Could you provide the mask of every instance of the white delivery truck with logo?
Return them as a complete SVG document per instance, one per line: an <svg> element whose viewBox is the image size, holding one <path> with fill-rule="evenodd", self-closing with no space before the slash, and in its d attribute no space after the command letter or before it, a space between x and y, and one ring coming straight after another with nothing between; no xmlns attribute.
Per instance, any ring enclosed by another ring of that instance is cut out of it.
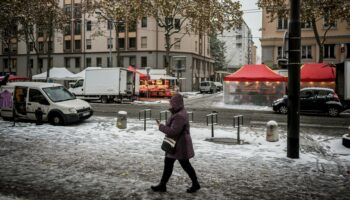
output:
<svg viewBox="0 0 350 200"><path fill-rule="evenodd" d="M40 110L42 121L47 121L54 125L62 125L76 122L87 119L94 113L90 105L85 101L78 99L61 85L56 83L28 82L14 82L12 83L8 83L0 87L0 107L1 117L5 119L11 120L15 117L16 119L37 120L36 112Z"/></svg>
<svg viewBox="0 0 350 200"><path fill-rule="evenodd" d="M101 100L102 103L107 103L113 101L121 102L124 100L132 100L134 96L139 95L139 75L131 72L123 68L116 67L114 68L97 68L89 69L89 68L85 70L85 77L77 80L68 90L78 98L86 100Z"/></svg>

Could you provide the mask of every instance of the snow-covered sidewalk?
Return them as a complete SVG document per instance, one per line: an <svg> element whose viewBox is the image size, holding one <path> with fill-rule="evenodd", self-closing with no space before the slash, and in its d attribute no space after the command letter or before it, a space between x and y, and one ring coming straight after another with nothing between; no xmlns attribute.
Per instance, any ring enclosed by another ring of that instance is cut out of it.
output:
<svg viewBox="0 0 350 200"><path fill-rule="evenodd" d="M191 130L196 156L191 161L198 174L202 189L195 194L187 194L185 190L189 185L191 181L176 162L173 174L168 184L168 192L164 194L153 193L149 187L159 181L162 172L164 152L159 148L164 135L157 130L155 122L151 121L148 126L147 131L143 131L143 123L135 119L128 119L128 128L124 130L116 128L116 119L105 117L93 117L83 123L70 126L57 127L46 124L38 126L32 123L17 123L15 127L11 127L11 122L0 121L0 193L6 196L16 196L32 199L347 199L350 194L350 149L342 147L340 138L322 136L308 132L301 134L301 159L290 159L286 157L286 134L284 130L280 130L280 141L273 143L265 142L265 127L244 127L241 131L241 138L250 144L240 145L220 144L206 141L211 135L210 128L199 124L192 124ZM226 138L233 138L237 135L232 127L216 127L215 137Z"/></svg>

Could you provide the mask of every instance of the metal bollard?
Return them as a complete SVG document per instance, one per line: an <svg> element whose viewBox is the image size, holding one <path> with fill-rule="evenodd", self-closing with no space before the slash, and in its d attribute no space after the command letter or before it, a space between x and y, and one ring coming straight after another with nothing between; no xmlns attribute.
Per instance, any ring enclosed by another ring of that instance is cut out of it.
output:
<svg viewBox="0 0 350 200"><path fill-rule="evenodd" d="M194 118L194 114L193 111L188 111L187 114L192 117L190 118L189 122L193 122Z"/></svg>
<svg viewBox="0 0 350 200"><path fill-rule="evenodd" d="M42 120L43 114L43 112L39 106L35 111L36 123L36 125L42 125L43 124Z"/></svg>
<svg viewBox="0 0 350 200"><path fill-rule="evenodd" d="M240 128L242 124L243 126L243 115L237 115L233 117L233 127L236 128L237 126L237 143L240 144Z"/></svg>
<svg viewBox="0 0 350 200"><path fill-rule="evenodd" d="M270 142L275 142L279 140L278 127L278 125L276 121L272 120L268 122L267 121L266 128L266 140Z"/></svg>
<svg viewBox="0 0 350 200"><path fill-rule="evenodd" d="M212 111L212 113L207 115L206 116L207 127L209 124L209 116L211 120L211 134L213 138L214 136L214 125L217 125L218 123L218 113L216 111ZM215 118L215 122L214 120Z"/></svg>
<svg viewBox="0 0 350 200"><path fill-rule="evenodd" d="M144 129L145 132L146 130L146 123L147 119L151 120L149 119L151 119L151 109L145 109L140 111L139 112L139 120L141 120L141 113L143 112ZM148 118L147 117L147 113L149 113L149 118Z"/></svg>
<svg viewBox="0 0 350 200"><path fill-rule="evenodd" d="M125 111L120 111L118 112L117 123L117 127L120 129L126 129L127 127L127 112Z"/></svg>
<svg viewBox="0 0 350 200"><path fill-rule="evenodd" d="M165 123L168 119L168 113L171 113L167 110L162 110L164 111L160 111L159 117L161 122L162 120L162 116L164 113L164 117Z"/></svg>

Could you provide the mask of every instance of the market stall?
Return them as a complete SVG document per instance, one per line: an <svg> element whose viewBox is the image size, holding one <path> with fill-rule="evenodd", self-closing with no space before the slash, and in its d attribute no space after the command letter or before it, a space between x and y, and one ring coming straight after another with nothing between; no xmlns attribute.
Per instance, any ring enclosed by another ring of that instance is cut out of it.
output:
<svg viewBox="0 0 350 200"><path fill-rule="evenodd" d="M301 83L300 87L302 88L309 87L324 87L328 88L335 89L336 69L330 65L325 63L308 63L301 66Z"/></svg>
<svg viewBox="0 0 350 200"><path fill-rule="evenodd" d="M140 78L140 96L147 97L166 98L170 97L174 95L174 91L175 83L176 78L168 75L166 75L166 70L162 69L151 69L148 75L150 79L144 79ZM141 74L146 74L146 71L141 69L142 70L138 70Z"/></svg>
<svg viewBox="0 0 350 200"><path fill-rule="evenodd" d="M244 66L234 73L224 77L224 104L250 104L255 105L270 106L273 101L281 97L285 94L285 87L286 77L280 75L271 70L269 67L263 64L249 64Z"/></svg>

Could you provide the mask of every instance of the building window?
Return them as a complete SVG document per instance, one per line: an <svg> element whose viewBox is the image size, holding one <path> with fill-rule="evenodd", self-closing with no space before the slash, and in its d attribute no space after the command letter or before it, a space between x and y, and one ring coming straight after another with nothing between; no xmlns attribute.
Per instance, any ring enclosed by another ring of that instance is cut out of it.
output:
<svg viewBox="0 0 350 200"><path fill-rule="evenodd" d="M91 58L86 58L86 67L91 67Z"/></svg>
<svg viewBox="0 0 350 200"><path fill-rule="evenodd" d="M119 24L118 22L118 32L125 32L125 23L124 22L120 22Z"/></svg>
<svg viewBox="0 0 350 200"><path fill-rule="evenodd" d="M41 69L43 68L43 59L41 58L39 58L38 63L38 68Z"/></svg>
<svg viewBox="0 0 350 200"><path fill-rule="evenodd" d="M136 56L130 56L129 59L129 65L133 66L134 68L136 65Z"/></svg>
<svg viewBox="0 0 350 200"><path fill-rule="evenodd" d="M112 65L111 60L113 60L109 58L111 57L107 57L107 67L112 67Z"/></svg>
<svg viewBox="0 0 350 200"><path fill-rule="evenodd" d="M65 26L64 29L64 34L66 35L70 35L71 33L71 24L69 24Z"/></svg>
<svg viewBox="0 0 350 200"><path fill-rule="evenodd" d="M181 30L181 23L180 19L175 19L175 29L179 30L180 28Z"/></svg>
<svg viewBox="0 0 350 200"><path fill-rule="evenodd" d="M304 29L310 29L311 27L311 22L309 21L305 21L301 22L301 28Z"/></svg>
<svg viewBox="0 0 350 200"><path fill-rule="evenodd" d="M102 58L101 57L97 57L96 59L96 63L97 67L102 67Z"/></svg>
<svg viewBox="0 0 350 200"><path fill-rule="evenodd" d="M141 27L144 28L148 27L147 26L147 17L142 17L141 23Z"/></svg>
<svg viewBox="0 0 350 200"><path fill-rule="evenodd" d="M30 59L30 69L33 69L34 67L34 60L32 59Z"/></svg>
<svg viewBox="0 0 350 200"><path fill-rule="evenodd" d="M181 43L181 39L179 38L174 38L174 49L180 49L181 48L180 43Z"/></svg>
<svg viewBox="0 0 350 200"><path fill-rule="evenodd" d="M76 35L80 35L81 33L81 21L75 21L74 26L74 34Z"/></svg>
<svg viewBox="0 0 350 200"><path fill-rule="evenodd" d="M87 21L86 25L86 29L87 31L91 31L92 29L92 22L91 21Z"/></svg>
<svg viewBox="0 0 350 200"><path fill-rule="evenodd" d="M92 47L91 43L91 39L86 39L86 49L91 49Z"/></svg>
<svg viewBox="0 0 350 200"><path fill-rule="evenodd" d="M80 68L81 66L80 57L76 57L75 60L75 68Z"/></svg>
<svg viewBox="0 0 350 200"><path fill-rule="evenodd" d="M147 37L141 37L141 48L147 48Z"/></svg>
<svg viewBox="0 0 350 200"><path fill-rule="evenodd" d="M64 7L64 11L66 15L71 16L72 12L71 14L71 5L65 5Z"/></svg>
<svg viewBox="0 0 350 200"><path fill-rule="evenodd" d="M37 32L38 36L39 37L43 37L44 35L43 29L42 28L38 28L38 34Z"/></svg>
<svg viewBox="0 0 350 200"><path fill-rule="evenodd" d="M5 69L9 68L9 64L8 59L3 59L3 64Z"/></svg>
<svg viewBox="0 0 350 200"><path fill-rule="evenodd" d="M70 58L64 58L65 67L68 68L70 68Z"/></svg>
<svg viewBox="0 0 350 200"><path fill-rule="evenodd" d="M129 48L136 48L136 38L129 38Z"/></svg>
<svg viewBox="0 0 350 200"><path fill-rule="evenodd" d="M13 59L11 60L12 62L12 68L15 69L17 68L17 59Z"/></svg>
<svg viewBox="0 0 350 200"><path fill-rule="evenodd" d="M279 17L278 20L278 25L277 29L282 29L280 30L287 29L288 29L288 18L283 18Z"/></svg>
<svg viewBox="0 0 350 200"><path fill-rule="evenodd" d="M75 50L77 50L81 49L81 40L76 40L74 41L75 45Z"/></svg>
<svg viewBox="0 0 350 200"><path fill-rule="evenodd" d="M41 53L44 49L44 43L42 42L38 42L39 50Z"/></svg>
<svg viewBox="0 0 350 200"><path fill-rule="evenodd" d="M324 58L335 58L335 44L325 44L324 47Z"/></svg>
<svg viewBox="0 0 350 200"><path fill-rule="evenodd" d="M136 28L137 26L136 21L131 21L128 25L128 31L131 32L136 32Z"/></svg>
<svg viewBox="0 0 350 200"><path fill-rule="evenodd" d="M199 42L195 41L195 52L199 51L198 50L198 43Z"/></svg>
<svg viewBox="0 0 350 200"><path fill-rule="evenodd" d="M347 43L346 46L346 51L347 53L346 58L350 58L350 43Z"/></svg>
<svg viewBox="0 0 350 200"><path fill-rule="evenodd" d="M81 8L79 4L75 4L74 9L74 17L77 18L81 18L81 14L82 16L81 12Z"/></svg>
<svg viewBox="0 0 350 200"><path fill-rule="evenodd" d="M107 49L113 49L113 38L108 38L107 41Z"/></svg>
<svg viewBox="0 0 350 200"><path fill-rule="evenodd" d="M118 40L118 44L120 49L124 49L125 47L125 38L119 38Z"/></svg>
<svg viewBox="0 0 350 200"><path fill-rule="evenodd" d="M331 22L327 16L326 15L323 19L323 28L326 29L330 28L335 29L337 25L336 22Z"/></svg>
<svg viewBox="0 0 350 200"><path fill-rule="evenodd" d="M71 40L65 40L65 50L70 50L71 48Z"/></svg>
<svg viewBox="0 0 350 200"><path fill-rule="evenodd" d="M108 21L107 26L107 30L113 30L113 22L112 21Z"/></svg>
<svg viewBox="0 0 350 200"><path fill-rule="evenodd" d="M301 52L303 60L304 59L311 59L312 57L312 55L311 50L312 50L311 46L302 46L302 52Z"/></svg>
<svg viewBox="0 0 350 200"><path fill-rule="evenodd" d="M283 52L282 53L283 49L281 46L278 46L277 49L277 58L282 58Z"/></svg>
<svg viewBox="0 0 350 200"><path fill-rule="evenodd" d="M141 67L143 68L147 67L147 57L141 57Z"/></svg>
<svg viewBox="0 0 350 200"><path fill-rule="evenodd" d="M242 43L236 43L236 48L242 48Z"/></svg>
<svg viewBox="0 0 350 200"><path fill-rule="evenodd" d="M34 51L34 43L32 42L30 42L29 47L29 51L32 52Z"/></svg>

